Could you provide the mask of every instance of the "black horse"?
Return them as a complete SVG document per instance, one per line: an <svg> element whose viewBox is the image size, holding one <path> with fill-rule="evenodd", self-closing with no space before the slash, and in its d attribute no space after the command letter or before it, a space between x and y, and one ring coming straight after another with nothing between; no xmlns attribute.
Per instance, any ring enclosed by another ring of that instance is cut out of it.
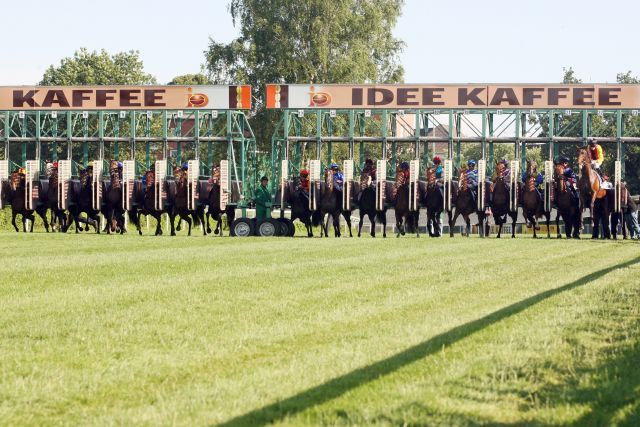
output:
<svg viewBox="0 0 640 427"><path fill-rule="evenodd" d="M556 208L556 218L557 238L562 238L560 231L560 217L564 221L565 233L567 239L571 238L580 239L581 218L580 211L580 202L579 197L575 191L571 189L564 174L564 167L561 163L555 166L555 176L552 190Z"/></svg>
<svg viewBox="0 0 640 427"><path fill-rule="evenodd" d="M532 160L527 161L527 171L525 175L525 179L520 189L521 199L521 203L525 220L529 222L533 229L533 237L537 238L536 228L537 226L537 219L543 217L546 219L547 231L547 237L550 238L550 230L549 228L551 212L546 210L543 196L540 191L536 188L536 180L538 175L536 163Z"/></svg>
<svg viewBox="0 0 640 427"><path fill-rule="evenodd" d="M27 219L31 222L29 232L33 232L34 223L35 221L34 210L27 209L26 198L26 176L18 171L14 171L11 175L9 182L2 182L3 187L2 192L4 200L11 205L12 215L12 224L16 232L20 232L15 220L18 214L22 216L23 232L27 232L26 223ZM49 224L46 215L46 204L42 203L38 203L36 207L35 212L42 218L46 231L49 232ZM40 185L39 181L36 185Z"/></svg>
<svg viewBox="0 0 640 427"><path fill-rule="evenodd" d="M175 187L176 187L174 203L174 220L176 216L188 223L188 236L191 236L192 220L193 217L193 225L203 224L203 233L206 237L207 231L204 225L204 206L198 204L195 209L189 209L188 199L189 197L187 172L180 168L175 168L174 173Z"/></svg>
<svg viewBox="0 0 640 427"><path fill-rule="evenodd" d="M59 188L59 181L58 168L52 164L50 170L48 179L47 198L46 207L51 211L51 221L50 223L53 231L59 230L60 231L66 230L67 226L67 217L64 210L59 208L58 202Z"/></svg>
<svg viewBox="0 0 640 427"><path fill-rule="evenodd" d="M159 189L155 181L155 171L150 170L145 172L144 184L136 182L134 186L134 195L133 193L134 204L138 207L137 214L137 223L140 224L140 218L142 215L151 216L156 220L156 225L155 236L163 235L162 228L162 215L166 213L169 217L170 231L171 236L175 236L174 218L175 218L173 203L175 199L175 182L162 181ZM162 205L160 209L156 209L156 199L157 191L162 191L167 197L162 199ZM141 236L143 234L138 225L138 231Z"/></svg>
<svg viewBox="0 0 640 427"><path fill-rule="evenodd" d="M508 220L510 216L512 220L512 238L515 238L515 232L517 217L517 205L515 210L511 210L511 190L510 186L507 182L507 178L504 173L506 169L506 165L503 163L496 163L496 170L491 188L491 207L495 222L498 227L498 233L496 237L500 239L503 226Z"/></svg>
<svg viewBox="0 0 640 427"><path fill-rule="evenodd" d="M343 192L334 187L334 171L328 168L325 172L325 181L320 191L320 204L319 208L320 214L320 224L322 228L321 236L328 237L328 226L330 218L333 225L335 237L341 237L340 226L340 215L344 217L349 229L349 234L352 238L351 221L351 211L342 210L342 196ZM314 211L313 216L317 218ZM326 222L323 221L326 215Z"/></svg>
<svg viewBox="0 0 640 427"><path fill-rule="evenodd" d="M363 224L364 217L367 216L371 225L370 237L375 237L376 233L376 221L381 222L383 229L383 237L386 237L386 228L387 224L386 219L386 207L383 202L383 210L376 209L377 194L375 186L369 173L363 172L360 181L360 188L357 197L359 198L358 203L359 215L360 217L358 229L358 237L360 237ZM380 191L384 191L384 188Z"/></svg>
<svg viewBox="0 0 640 427"><path fill-rule="evenodd" d="M435 168L427 168L426 175L427 179L426 188L424 192L423 204L426 206L427 214L427 228L430 237L441 237L441 215L444 210L444 196L442 183L438 182L436 178L436 172Z"/></svg>
<svg viewBox="0 0 640 427"><path fill-rule="evenodd" d="M227 223L230 227L235 218L235 208L228 204L224 210L220 210L220 197L221 193L220 178L220 169L218 165L212 169L211 185L211 189L208 194L208 209L206 215L206 230L208 234L212 232L209 222L210 218L213 218L216 222L214 233L217 234L223 235L222 222L222 214L226 215L227 219Z"/></svg>
<svg viewBox="0 0 640 427"><path fill-rule="evenodd" d="M308 237L313 237L314 216L312 211L309 206L309 194L301 185L301 177L295 176L289 181L285 185L283 198L285 203L289 205L291 210L291 222L298 220L304 224ZM319 225L321 221L320 212L316 210L315 226Z"/></svg>
<svg viewBox="0 0 640 427"><path fill-rule="evenodd" d="M106 231L108 235L113 231L119 230L120 234L125 233L124 216L124 208L122 202L123 198L122 171L118 166L118 162L113 159L110 163L109 173L110 179L109 184L104 186L106 203L105 216L107 224Z"/></svg>
<svg viewBox="0 0 640 427"><path fill-rule="evenodd" d="M94 193L93 184L93 169L90 165L88 168L80 171L79 176L79 181L71 181L69 191L70 201L69 212L73 218L76 226L76 233L81 232L80 222L87 223L86 230L88 231L90 225L94 227L97 234L100 234L100 229L99 210L94 209L93 204L93 197ZM86 214L86 220L81 219L82 212ZM70 227L71 223L69 222L65 231Z"/></svg>

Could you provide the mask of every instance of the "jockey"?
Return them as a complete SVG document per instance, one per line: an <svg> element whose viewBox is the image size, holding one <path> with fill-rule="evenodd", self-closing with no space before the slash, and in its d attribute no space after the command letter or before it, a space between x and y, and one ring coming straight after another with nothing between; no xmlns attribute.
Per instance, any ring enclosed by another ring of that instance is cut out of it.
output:
<svg viewBox="0 0 640 427"><path fill-rule="evenodd" d="M343 173L339 170L339 166L335 163L331 163L330 167L334 174L333 177L333 181L334 187L336 191L342 191L343 189L344 177Z"/></svg>
<svg viewBox="0 0 640 427"><path fill-rule="evenodd" d="M308 170L304 169L300 171L300 182L298 188L300 190L304 193L308 194L310 190L310 185L309 174Z"/></svg>
<svg viewBox="0 0 640 427"><path fill-rule="evenodd" d="M433 163L436 168L436 179L442 179L443 172L443 168L441 164L442 162L440 156L435 156L433 159Z"/></svg>
<svg viewBox="0 0 640 427"><path fill-rule="evenodd" d="M599 175L602 179L602 173L600 168L604 160L604 153L602 147L598 144L596 139L593 138L589 140L589 147L588 149L592 163L593 168Z"/></svg>
<svg viewBox="0 0 640 427"><path fill-rule="evenodd" d="M574 171L568 166L569 160L569 158L563 156L559 158L559 164L563 165L564 170L563 174L570 186L574 189L575 189L575 185L577 182L577 177Z"/></svg>
<svg viewBox="0 0 640 427"><path fill-rule="evenodd" d="M476 164L475 160L471 159L470 159L467 164L468 168L467 173L467 185L473 189L478 187L478 172L476 168L475 170Z"/></svg>
<svg viewBox="0 0 640 427"><path fill-rule="evenodd" d="M511 177L510 176L511 171L510 170L508 161L505 159L503 159L497 163L502 164L503 164L505 168L504 169L502 173L502 177L506 180L507 180Z"/></svg>
<svg viewBox="0 0 640 427"><path fill-rule="evenodd" d="M535 186L538 190L542 190L542 186L544 182L544 177L542 173L538 173L535 180ZM522 182L526 184L527 177L527 173L528 172L524 171L521 178Z"/></svg>
<svg viewBox="0 0 640 427"><path fill-rule="evenodd" d="M376 178L376 169L374 168L374 164L372 159L368 158L369 159L366 159L362 173L363 173L364 176L365 172L371 179L373 182Z"/></svg>
<svg viewBox="0 0 640 427"><path fill-rule="evenodd" d="M400 169L402 172L404 176L405 180L405 182L408 182L410 178L410 167L408 162L405 161L400 164Z"/></svg>
<svg viewBox="0 0 640 427"><path fill-rule="evenodd" d="M183 171L187 171L188 169L188 164L186 161L184 164L183 162L182 169Z"/></svg>

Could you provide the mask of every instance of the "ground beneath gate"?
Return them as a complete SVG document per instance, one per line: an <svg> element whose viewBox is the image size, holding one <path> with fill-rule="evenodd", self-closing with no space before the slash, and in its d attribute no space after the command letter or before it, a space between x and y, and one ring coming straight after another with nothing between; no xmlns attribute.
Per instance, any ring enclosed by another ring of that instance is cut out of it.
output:
<svg viewBox="0 0 640 427"><path fill-rule="evenodd" d="M176 237L17 234L2 233L0 239L0 425L74 424L174 425L446 425L515 424L640 425L640 244L630 242L457 238L320 239Z"/></svg>

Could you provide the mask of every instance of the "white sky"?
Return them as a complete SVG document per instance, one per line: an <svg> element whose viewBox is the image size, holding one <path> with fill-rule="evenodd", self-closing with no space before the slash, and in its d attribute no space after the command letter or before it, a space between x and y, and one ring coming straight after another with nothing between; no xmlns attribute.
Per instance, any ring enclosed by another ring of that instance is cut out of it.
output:
<svg viewBox="0 0 640 427"><path fill-rule="evenodd" d="M526 2L510 0L456 1L406 0L403 15L393 32L407 43L402 56L406 82L421 83L506 82L559 82L563 67L573 66L578 76L587 82L612 82L617 73L629 70L640 75L640 56L638 50L640 35L640 2L629 0L608 1L582 0L541 0ZM210 36L219 41L229 41L237 35L227 11L228 0L194 0L187 2L163 0L110 0L103 2L84 0L4 0L1 5L0 44L0 85L36 84L47 67L72 54L77 48L106 49L112 53L131 49L140 50L146 71L157 77L159 83L166 83L176 75L199 72Z"/></svg>

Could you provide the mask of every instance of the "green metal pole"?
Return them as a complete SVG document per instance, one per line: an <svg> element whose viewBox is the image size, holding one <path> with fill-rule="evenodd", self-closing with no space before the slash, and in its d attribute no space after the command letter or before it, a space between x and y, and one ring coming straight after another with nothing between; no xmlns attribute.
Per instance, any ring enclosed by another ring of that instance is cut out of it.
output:
<svg viewBox="0 0 640 427"><path fill-rule="evenodd" d="M393 137L397 137L397 113L395 114L391 114L390 116L392 121L391 122L391 133ZM392 161L393 169L395 170L397 166L397 145L395 141L393 141L391 145L392 145Z"/></svg>
<svg viewBox="0 0 640 427"><path fill-rule="evenodd" d="M482 123L481 130L482 134L481 137L481 154L483 159L487 159L487 113L484 109L482 112ZM493 173L493 162L489 159L487 162L486 168L487 176L491 176Z"/></svg>
<svg viewBox="0 0 640 427"><path fill-rule="evenodd" d="M388 153L387 149L388 125L388 112L385 108L382 113L382 122L381 126L382 140L382 155L386 163ZM393 159L391 165L391 172L395 173L396 168L395 159ZM388 172L387 175L391 175Z"/></svg>
<svg viewBox="0 0 640 427"><path fill-rule="evenodd" d="M145 126L145 140L146 138L145 147L145 165L147 169L151 169L150 147L150 141L147 139L150 137L151 129L151 120L148 115L147 117L146 115Z"/></svg>
<svg viewBox="0 0 640 427"><path fill-rule="evenodd" d="M521 170L525 170L526 164L527 147L525 141L522 141L521 146ZM521 120L521 134L526 137L527 129L527 118L526 114L521 114L520 118Z"/></svg>
<svg viewBox="0 0 640 427"><path fill-rule="evenodd" d="M423 147L424 145L423 156L423 166L425 170L428 166L429 162L429 154L428 143L429 142L425 141ZM424 126L425 132L425 136L428 136L429 127L428 124L428 115L426 112L423 116Z"/></svg>
<svg viewBox="0 0 640 427"><path fill-rule="evenodd" d="M366 129L366 119L364 116L364 112L363 114L359 114L359 136L362 137L365 135ZM359 148L359 157L361 171L364 167L365 157L365 152L364 141L360 141Z"/></svg>
<svg viewBox="0 0 640 427"><path fill-rule="evenodd" d="M461 116L462 115L458 114L455 117L456 121L455 130L455 136L457 137L456 144L456 151L455 166L456 170L459 170L461 165L461 142L459 138L461 137Z"/></svg>
<svg viewBox="0 0 640 427"><path fill-rule="evenodd" d="M195 144L194 151L195 149L194 158L199 161L200 156L200 119L199 112L197 109L194 113L194 146ZM198 171L198 175L202 177L202 166L200 166L200 170Z"/></svg>
<svg viewBox="0 0 640 427"><path fill-rule="evenodd" d="M328 141L327 148L327 163L329 164L333 162L332 143L331 141ZM333 136L333 119L332 119L330 115L326 116L327 120L327 124L328 136L331 137Z"/></svg>
<svg viewBox="0 0 640 427"><path fill-rule="evenodd" d="M36 114L36 135L35 160L39 161L38 162L39 167L40 166L41 154L41 111L37 111ZM43 170L42 167L41 170Z"/></svg>
<svg viewBox="0 0 640 427"><path fill-rule="evenodd" d="M453 140L454 136L452 131L454 126L454 114L452 110L449 110L449 124L448 133L449 137L448 146L448 159L453 159ZM435 151L434 154L435 156Z"/></svg>
<svg viewBox="0 0 640 427"><path fill-rule="evenodd" d="M88 115L87 118L83 118L83 134L84 140L82 145L83 159L83 167L87 168L88 162L88 141L86 141L86 138L88 138Z"/></svg>
<svg viewBox="0 0 640 427"><path fill-rule="evenodd" d="M115 138L119 138L120 136L120 124L121 118L120 120L119 114L114 122L114 129L113 133ZM114 143L114 157L116 160L120 160L119 151L119 141L116 140Z"/></svg>
<svg viewBox="0 0 640 427"><path fill-rule="evenodd" d="M105 154L104 147L104 112L99 110L98 115L98 126L99 148L99 156L100 160L104 160L104 152Z"/></svg>
<svg viewBox="0 0 640 427"><path fill-rule="evenodd" d="M548 144L548 160L553 160L554 146L553 138L555 134L555 112L550 110L549 115L549 136L550 140Z"/></svg>
<svg viewBox="0 0 640 427"><path fill-rule="evenodd" d="M488 114L489 137L490 138L488 146L489 151L488 154L488 160L489 164L494 164L495 159L494 158L494 144L493 140L494 132L494 116L493 112Z"/></svg>
<svg viewBox="0 0 640 427"><path fill-rule="evenodd" d="M27 143L23 142L21 144L21 166L24 167L26 166L26 160L27 155L26 144ZM27 114L26 111L24 117L22 121L21 132L21 136L26 139L27 121L26 123L27 118Z"/></svg>
<svg viewBox="0 0 640 427"><path fill-rule="evenodd" d="M58 160L58 145L57 141L58 135L58 119L53 119L52 117L52 135L54 139L54 141L52 145L52 160L55 162L59 161Z"/></svg>

